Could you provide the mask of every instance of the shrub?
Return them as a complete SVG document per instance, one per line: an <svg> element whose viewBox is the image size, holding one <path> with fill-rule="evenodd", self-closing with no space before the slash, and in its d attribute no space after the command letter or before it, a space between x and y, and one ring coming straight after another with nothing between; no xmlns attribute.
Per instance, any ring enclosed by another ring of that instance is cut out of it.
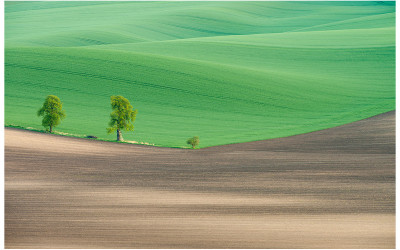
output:
<svg viewBox="0 0 400 250"><path fill-rule="evenodd" d="M195 148L195 147L199 145L199 137L197 136L193 136L195 137L190 138L187 140L187 144L191 145L194 150Z"/></svg>

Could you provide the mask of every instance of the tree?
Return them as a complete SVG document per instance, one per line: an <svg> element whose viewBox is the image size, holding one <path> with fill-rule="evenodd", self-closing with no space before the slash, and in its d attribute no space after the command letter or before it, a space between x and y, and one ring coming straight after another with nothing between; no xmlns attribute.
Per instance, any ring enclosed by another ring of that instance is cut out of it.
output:
<svg viewBox="0 0 400 250"><path fill-rule="evenodd" d="M51 134L54 127L60 124L61 120L63 120L66 116L65 112L62 108L62 104L59 97L58 97L54 95L48 95L45 100L43 104L42 108L39 109L37 113L38 116L43 116L42 122L42 126L44 126L47 131L48 127Z"/></svg>
<svg viewBox="0 0 400 250"><path fill-rule="evenodd" d="M192 145L192 148L195 149L195 147L199 145L199 137L197 136L193 136L195 137L190 138L187 140L187 144Z"/></svg>
<svg viewBox="0 0 400 250"><path fill-rule="evenodd" d="M117 141L123 141L122 130L133 131L134 129L133 123L134 123L137 113L137 109L133 110L133 108L129 101L125 98L121 96L111 96L111 106L113 111L111 112L110 117L111 119L109 123L110 128L107 128L107 132L110 134L117 130Z"/></svg>

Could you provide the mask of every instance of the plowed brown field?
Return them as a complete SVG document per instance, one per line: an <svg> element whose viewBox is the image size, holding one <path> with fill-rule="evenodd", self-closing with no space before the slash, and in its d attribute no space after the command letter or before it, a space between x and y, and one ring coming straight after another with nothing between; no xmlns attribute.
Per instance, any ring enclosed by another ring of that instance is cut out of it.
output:
<svg viewBox="0 0 400 250"><path fill-rule="evenodd" d="M321 131L285 138L191 150L162 148L80 139L5 128L5 248L395 248L395 111L380 115L347 125Z"/></svg>

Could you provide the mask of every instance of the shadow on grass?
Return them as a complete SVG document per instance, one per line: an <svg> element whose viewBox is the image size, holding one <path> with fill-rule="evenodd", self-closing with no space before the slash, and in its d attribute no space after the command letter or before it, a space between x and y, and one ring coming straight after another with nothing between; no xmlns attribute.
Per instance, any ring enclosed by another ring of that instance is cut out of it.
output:
<svg viewBox="0 0 400 250"><path fill-rule="evenodd" d="M53 131L52 135L66 136L69 137L85 139L91 140L102 141L118 143L134 145L139 145L153 147L175 148L178 149L191 149L193 148L188 148L176 146L168 146L170 147L159 145L139 143L135 143L124 141L119 141L111 139L95 138L88 137L91 135L85 135L71 134L57 131ZM14 128L18 129L31 131L41 133L50 134L47 130L34 128L30 127L26 127L18 125L10 124L6 124L3 126L10 128Z"/></svg>

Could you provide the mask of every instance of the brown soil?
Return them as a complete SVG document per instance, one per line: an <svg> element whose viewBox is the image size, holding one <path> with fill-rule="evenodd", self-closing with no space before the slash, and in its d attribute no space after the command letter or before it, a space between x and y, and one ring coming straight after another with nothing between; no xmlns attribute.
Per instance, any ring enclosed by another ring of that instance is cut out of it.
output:
<svg viewBox="0 0 400 250"><path fill-rule="evenodd" d="M5 248L395 248L395 111L361 121L331 129L285 138L191 150L152 147L138 145L120 144L59 136L6 128L5 135Z"/></svg>

